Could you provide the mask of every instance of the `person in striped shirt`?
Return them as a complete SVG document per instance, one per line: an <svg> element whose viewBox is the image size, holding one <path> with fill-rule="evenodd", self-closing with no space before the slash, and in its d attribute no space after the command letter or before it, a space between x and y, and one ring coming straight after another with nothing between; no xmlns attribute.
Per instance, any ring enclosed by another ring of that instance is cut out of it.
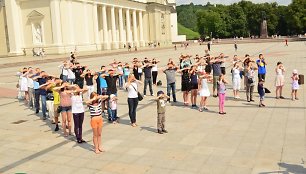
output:
<svg viewBox="0 0 306 174"><path fill-rule="evenodd" d="M93 131L93 141L95 149L95 153L98 154L104 151L102 148L101 143L101 136L103 123L102 114L102 110L101 106L103 101L107 99L109 97L106 95L99 95L95 92L92 92L90 95L90 101L89 99L86 103L88 106L90 111L91 121L90 123Z"/></svg>

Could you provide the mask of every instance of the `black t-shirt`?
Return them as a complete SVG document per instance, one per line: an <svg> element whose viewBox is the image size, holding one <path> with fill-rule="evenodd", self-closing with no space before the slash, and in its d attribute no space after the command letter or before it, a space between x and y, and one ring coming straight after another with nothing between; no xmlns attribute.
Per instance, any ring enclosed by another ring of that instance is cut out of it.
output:
<svg viewBox="0 0 306 174"><path fill-rule="evenodd" d="M143 73L144 71L145 78L151 78L152 74L151 72L152 68L152 66L147 66L143 68Z"/></svg>
<svg viewBox="0 0 306 174"><path fill-rule="evenodd" d="M86 85L91 86L93 85L93 75L85 75L85 77Z"/></svg>
<svg viewBox="0 0 306 174"><path fill-rule="evenodd" d="M40 86L46 83L47 81L47 79L45 78L38 78L37 80ZM47 95L47 91L45 89L41 88L39 89L40 91L40 95L45 95L43 96Z"/></svg>
<svg viewBox="0 0 306 174"><path fill-rule="evenodd" d="M85 67L75 67L77 68L73 68L72 72L73 71L75 75L75 80L78 81L82 81L85 79L81 77L81 75L85 69Z"/></svg>
<svg viewBox="0 0 306 174"><path fill-rule="evenodd" d="M118 75L114 75L116 76L105 76L105 79L108 87L107 89L107 93L109 94L113 94L117 93L117 89L116 84L118 77Z"/></svg>

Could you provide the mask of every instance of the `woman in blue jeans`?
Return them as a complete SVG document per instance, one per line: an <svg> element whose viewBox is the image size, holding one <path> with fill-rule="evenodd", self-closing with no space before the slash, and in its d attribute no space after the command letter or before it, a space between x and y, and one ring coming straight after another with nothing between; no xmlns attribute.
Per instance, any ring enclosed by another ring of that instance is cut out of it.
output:
<svg viewBox="0 0 306 174"><path fill-rule="evenodd" d="M138 85L143 83L139 81L138 81L133 74L130 74L128 77L127 83L125 83L125 88L127 89L128 93L128 100L127 98L129 110L129 115L132 127L136 127L137 126L136 121L136 112L138 104Z"/></svg>

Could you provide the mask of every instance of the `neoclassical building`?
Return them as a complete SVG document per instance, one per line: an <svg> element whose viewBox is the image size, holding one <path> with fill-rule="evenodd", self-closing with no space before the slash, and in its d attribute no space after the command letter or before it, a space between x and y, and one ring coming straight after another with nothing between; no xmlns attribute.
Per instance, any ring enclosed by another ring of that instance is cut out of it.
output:
<svg viewBox="0 0 306 174"><path fill-rule="evenodd" d="M0 0L1 7L0 12L0 55L22 55L24 50L29 54L31 53L33 48L44 48L47 54L67 53L76 49L79 51L93 51L115 49L123 48L128 45L140 47L148 46L149 43L159 43L162 45L168 45L174 42L184 41L185 37L177 35L177 26L175 4L175 0Z"/></svg>

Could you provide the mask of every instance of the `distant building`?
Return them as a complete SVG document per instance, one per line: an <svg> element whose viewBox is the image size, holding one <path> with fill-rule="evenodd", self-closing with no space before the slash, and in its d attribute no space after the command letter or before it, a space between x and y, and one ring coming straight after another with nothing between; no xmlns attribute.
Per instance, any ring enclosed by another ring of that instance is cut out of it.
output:
<svg viewBox="0 0 306 174"><path fill-rule="evenodd" d="M116 49L122 48L126 45L141 47L147 46L150 43L161 43L161 45L170 45L173 41L177 41L185 38L177 36L177 26L175 6L175 0L86 0L88 1L80 0L0 0L1 7L0 8L0 55L22 55L24 49L28 52L32 52L33 47L38 49L43 47L47 54L67 53L76 49L79 51L90 51Z"/></svg>

